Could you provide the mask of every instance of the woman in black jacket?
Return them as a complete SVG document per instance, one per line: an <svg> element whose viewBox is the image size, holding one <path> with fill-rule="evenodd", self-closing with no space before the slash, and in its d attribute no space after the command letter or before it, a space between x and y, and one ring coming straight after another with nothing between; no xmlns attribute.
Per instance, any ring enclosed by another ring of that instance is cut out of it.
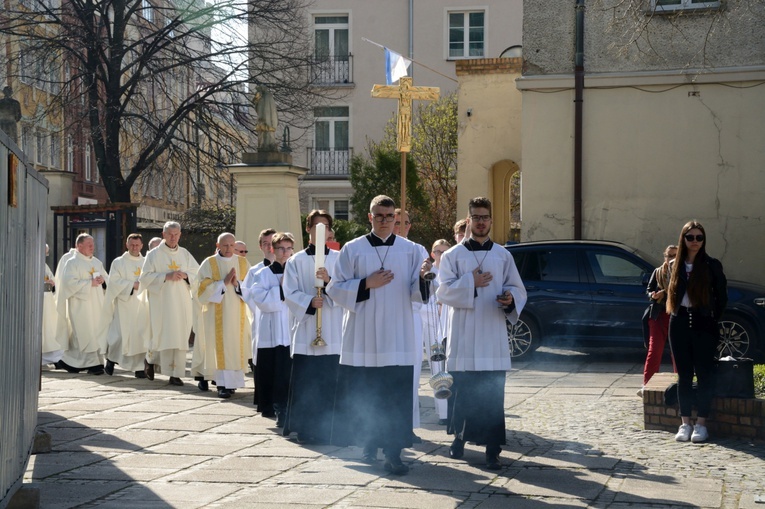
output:
<svg viewBox="0 0 765 509"><path fill-rule="evenodd" d="M669 341L678 372L678 397L682 423L675 438L678 441L702 442L708 439L706 420L710 412L713 389L713 369L719 337L718 322L727 303L727 283L721 263L706 254L706 236L703 226L696 221L690 221L683 226L678 243L679 249L672 268L667 298L667 312L671 314L669 326ZM692 427L690 422L693 400L692 380L695 373L699 385L696 396L697 412L697 423Z"/></svg>

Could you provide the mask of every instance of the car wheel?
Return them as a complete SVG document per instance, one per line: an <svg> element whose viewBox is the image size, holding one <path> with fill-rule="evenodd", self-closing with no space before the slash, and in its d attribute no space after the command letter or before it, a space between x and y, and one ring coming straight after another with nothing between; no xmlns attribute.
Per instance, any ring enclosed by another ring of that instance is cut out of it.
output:
<svg viewBox="0 0 765 509"><path fill-rule="evenodd" d="M521 316L514 326L507 318L506 321L508 339L511 355L513 359L528 357L538 348L541 342L541 338L537 326L527 317Z"/></svg>
<svg viewBox="0 0 765 509"><path fill-rule="evenodd" d="M754 358L756 354L756 344L754 334L754 328L748 320L735 316L723 316L719 323L719 331L720 341L717 348L717 354L718 358L729 356L736 358Z"/></svg>

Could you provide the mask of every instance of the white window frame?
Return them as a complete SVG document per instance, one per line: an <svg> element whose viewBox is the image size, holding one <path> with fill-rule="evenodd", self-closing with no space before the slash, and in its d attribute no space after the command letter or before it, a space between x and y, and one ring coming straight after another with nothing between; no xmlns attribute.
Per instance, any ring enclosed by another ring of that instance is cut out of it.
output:
<svg viewBox="0 0 765 509"><path fill-rule="evenodd" d="M469 7L449 7L444 10L444 56L446 60L454 60L471 59L486 58L489 53L488 34L488 30L489 10L488 6L471 6ZM470 34L469 29L469 25L465 25L469 20L469 14L482 12L484 16L483 33L483 55L477 56L471 56L469 53L469 38ZM465 31L463 42L463 54L460 56L454 56L450 55L450 27L449 23L451 14L460 14L464 15L463 24Z"/></svg>
<svg viewBox="0 0 765 509"><path fill-rule="evenodd" d="M84 180L89 182L92 181L92 175L91 154L91 150L90 143L86 142L84 150Z"/></svg>
<svg viewBox="0 0 765 509"><path fill-rule="evenodd" d="M43 166L48 166L48 157L50 153L49 139L49 135L47 131L38 128L35 138L36 144L36 152L35 150L36 159L35 159L37 163Z"/></svg>
<svg viewBox="0 0 765 509"><path fill-rule="evenodd" d="M320 29L329 31L329 40L328 42L330 51L328 55L332 58L337 56L335 45L334 31L339 30L347 30L348 36L348 54L352 54L351 47L352 38L351 35L351 17L349 12L312 12L313 32L314 36L313 41L315 47L316 30ZM347 23L328 23L317 24L317 18L328 18L331 17L347 17ZM316 49L314 46L314 58L316 58Z"/></svg>
<svg viewBox="0 0 765 509"><path fill-rule="evenodd" d="M346 117L338 116L314 116L314 134L313 138L314 150L319 150L316 144L316 123L319 121L325 121L329 123L329 134L330 138L328 150L332 151L341 150L351 150L352 133L351 118L351 106L347 104L340 104L325 106L327 108L332 108L336 107L341 108L348 108L348 114ZM345 121L348 123L348 134L347 147L344 149L338 149L335 137L335 123Z"/></svg>
<svg viewBox="0 0 765 509"><path fill-rule="evenodd" d="M26 125L22 124L20 132L21 133L20 146L22 150L25 154L30 162L35 160L34 148L35 144L33 143L34 133L34 128L30 125Z"/></svg>
<svg viewBox="0 0 765 509"><path fill-rule="evenodd" d="M142 0L141 5L142 15L147 22L154 23L154 8L152 4L147 0Z"/></svg>
<svg viewBox="0 0 765 509"><path fill-rule="evenodd" d="M74 144L72 135L67 135L66 140L66 165L65 170L69 172L74 172Z"/></svg>
<svg viewBox="0 0 765 509"><path fill-rule="evenodd" d="M689 10L706 9L719 9L721 6L721 0L703 0L699 1L689 0L680 0L680 3L675 5L660 5L658 0L651 0L651 10L656 13L669 12L673 12Z"/></svg>
<svg viewBox="0 0 765 509"><path fill-rule="evenodd" d="M330 196L316 196L312 197L312 209L319 209L323 208L335 219L347 220L349 221L353 219L353 213L350 201L350 197L344 197L334 195ZM348 203L348 219L337 218L335 211L335 201L343 201ZM327 206L325 207L319 202L327 202Z"/></svg>
<svg viewBox="0 0 765 509"><path fill-rule="evenodd" d="M59 134L53 133L50 137L50 167L57 169L60 167L60 141Z"/></svg>

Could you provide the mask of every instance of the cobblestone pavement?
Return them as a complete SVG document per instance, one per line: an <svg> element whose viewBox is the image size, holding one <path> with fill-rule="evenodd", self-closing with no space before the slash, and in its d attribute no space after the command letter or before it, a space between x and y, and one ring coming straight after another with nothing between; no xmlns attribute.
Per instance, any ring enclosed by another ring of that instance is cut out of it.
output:
<svg viewBox="0 0 765 509"><path fill-rule="evenodd" d="M516 363L506 383L506 414L509 444L502 449L502 471L485 470L483 448L468 444L462 461L448 458L449 437L437 422L424 369L421 388L422 428L415 430L424 442L405 451L404 458L412 470L405 477L388 476L381 466L360 463L360 449L302 445L278 435L273 420L257 416L252 405L252 379L229 400L220 400L214 391L202 393L188 380L184 387L170 386L161 374L154 381L138 380L118 368L113 376L74 375L58 371L43 371L38 425L52 436L53 452L31 456L23 487L39 489L43 509L112 507L121 509L198 508L432 508L675 508L683 507L765 509L765 442L713 438L706 444L676 443L671 433L643 430L642 401L634 394L642 380L642 352L605 356L588 351L542 349L534 359Z"/></svg>

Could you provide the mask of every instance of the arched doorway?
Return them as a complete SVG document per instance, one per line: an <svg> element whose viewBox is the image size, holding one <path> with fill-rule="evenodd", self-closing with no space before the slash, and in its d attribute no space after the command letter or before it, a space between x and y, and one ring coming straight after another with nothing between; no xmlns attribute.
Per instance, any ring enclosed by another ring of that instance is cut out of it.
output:
<svg viewBox="0 0 765 509"><path fill-rule="evenodd" d="M517 243L520 239L520 170L518 165L510 160L503 160L493 164L491 168L493 216L493 232L492 237L495 242L504 244L509 241Z"/></svg>

